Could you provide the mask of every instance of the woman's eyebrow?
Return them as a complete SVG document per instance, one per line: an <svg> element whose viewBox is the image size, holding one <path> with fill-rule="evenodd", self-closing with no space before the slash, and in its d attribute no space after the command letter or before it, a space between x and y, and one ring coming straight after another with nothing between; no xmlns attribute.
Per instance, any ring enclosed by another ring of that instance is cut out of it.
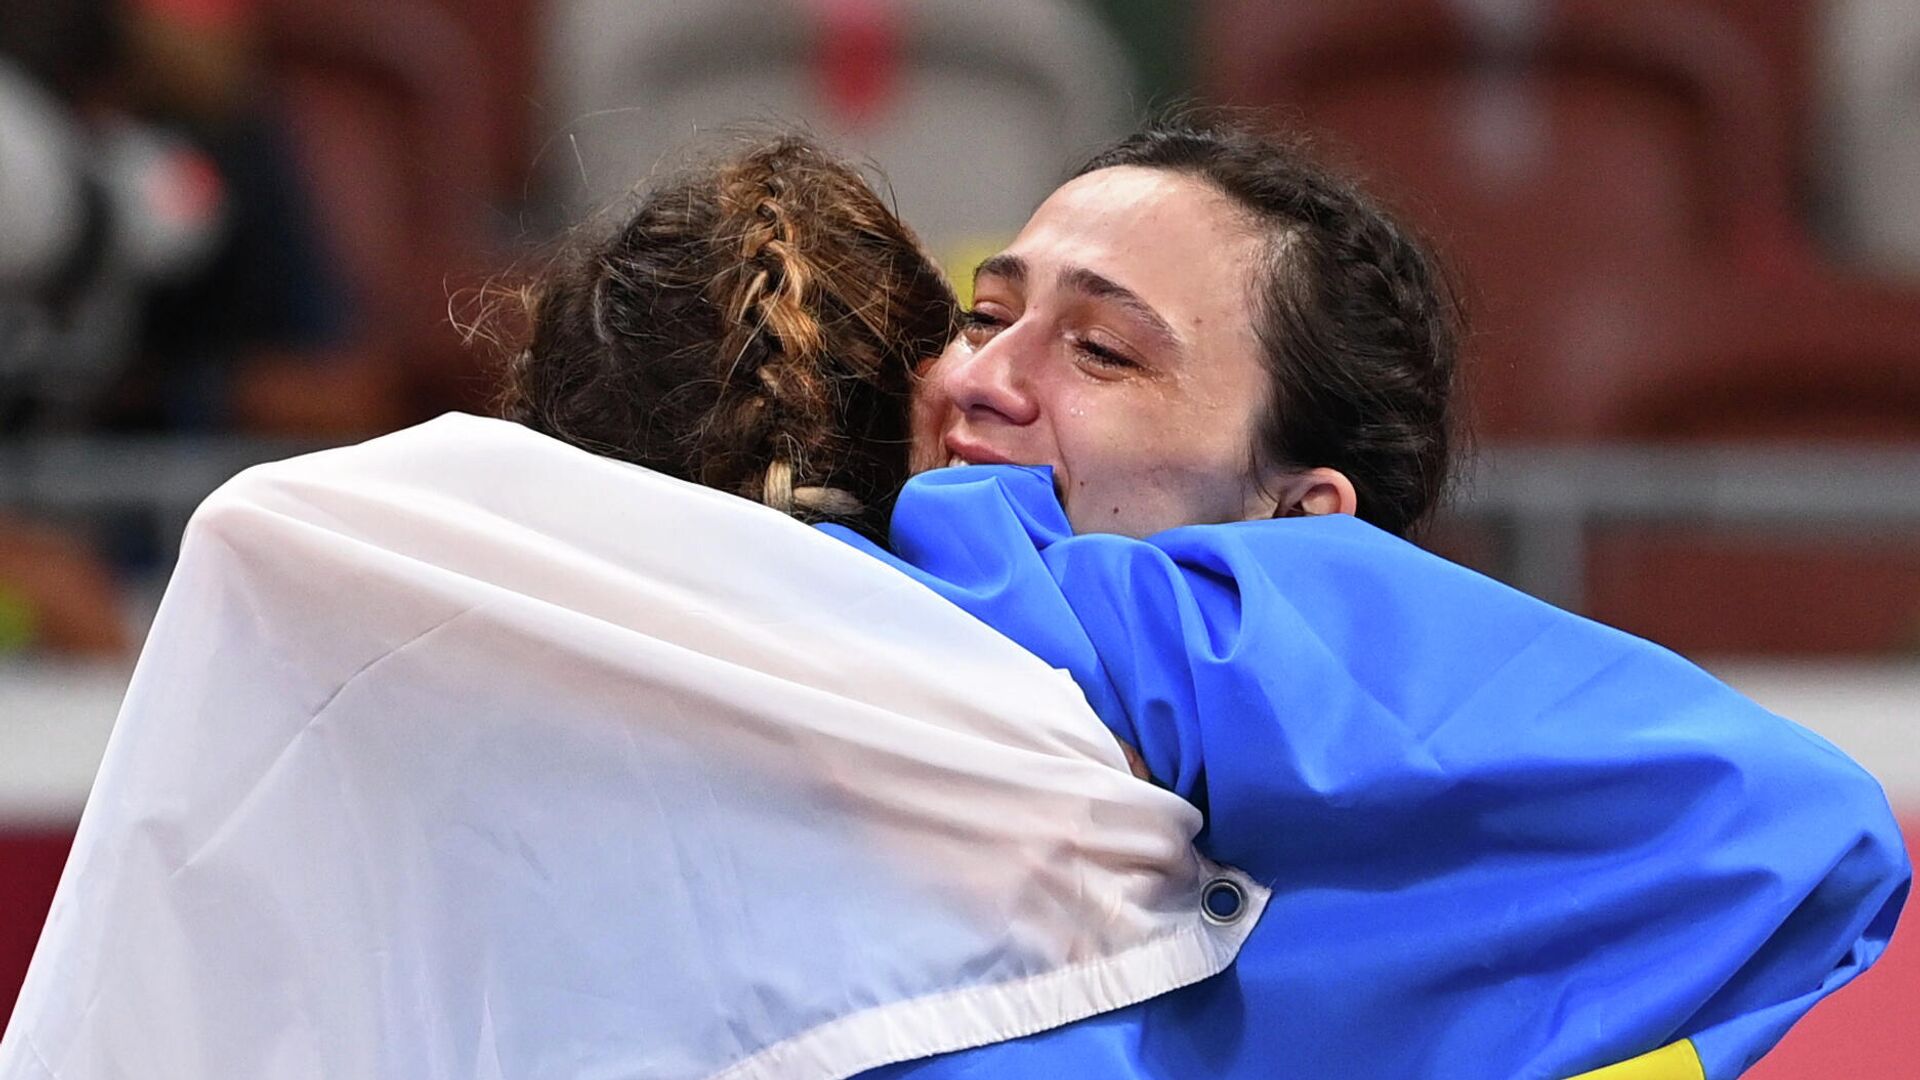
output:
<svg viewBox="0 0 1920 1080"><path fill-rule="evenodd" d="M1089 268L1078 266L1062 268L1058 281L1060 287L1093 298L1115 302L1143 323L1149 332L1170 348L1181 351L1185 343L1163 316L1134 291ZM1028 276L1028 264L1024 258L1003 251L981 262L973 273L976 283L983 277L999 278L1016 287L1024 286Z"/></svg>
<svg viewBox="0 0 1920 1080"><path fill-rule="evenodd" d="M1027 277L1027 265L1024 259L1016 255L1003 252L983 260L976 268L973 276L976 284L982 276L998 277L1016 286L1024 284Z"/></svg>
<svg viewBox="0 0 1920 1080"><path fill-rule="evenodd" d="M1086 267L1070 266L1061 271L1059 281L1060 288L1076 291L1091 297L1115 302L1143 323L1152 334L1162 339L1165 345L1176 350L1184 348L1184 342L1168 321L1134 291Z"/></svg>

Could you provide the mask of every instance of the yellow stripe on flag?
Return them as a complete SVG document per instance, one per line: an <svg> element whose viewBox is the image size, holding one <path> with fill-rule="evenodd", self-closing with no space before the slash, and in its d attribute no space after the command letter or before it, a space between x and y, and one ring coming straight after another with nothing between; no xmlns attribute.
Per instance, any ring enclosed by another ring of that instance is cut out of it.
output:
<svg viewBox="0 0 1920 1080"><path fill-rule="evenodd" d="M1651 1052L1620 1063L1582 1074L1569 1080L1706 1080L1702 1065L1690 1040L1681 1040Z"/></svg>

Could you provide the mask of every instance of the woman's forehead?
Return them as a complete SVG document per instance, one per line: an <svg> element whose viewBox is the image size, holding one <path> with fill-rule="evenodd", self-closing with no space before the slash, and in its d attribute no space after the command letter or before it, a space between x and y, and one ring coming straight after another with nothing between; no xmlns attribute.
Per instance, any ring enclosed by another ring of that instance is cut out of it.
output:
<svg viewBox="0 0 1920 1080"><path fill-rule="evenodd" d="M1005 252L1025 267L1028 287L1095 276L1117 284L1156 310L1183 337L1220 332L1224 323L1236 322L1251 336L1250 287L1261 245L1228 198L1203 181L1168 170L1121 166L1088 173L1062 186L1040 207Z"/></svg>
<svg viewBox="0 0 1920 1080"><path fill-rule="evenodd" d="M1232 200L1204 180L1175 171L1137 166L1118 166L1094 171L1068 181L1047 198L1030 218L1022 238L1035 231L1068 228L1111 243L1143 240L1164 241L1187 237L1197 245L1231 235L1247 235Z"/></svg>

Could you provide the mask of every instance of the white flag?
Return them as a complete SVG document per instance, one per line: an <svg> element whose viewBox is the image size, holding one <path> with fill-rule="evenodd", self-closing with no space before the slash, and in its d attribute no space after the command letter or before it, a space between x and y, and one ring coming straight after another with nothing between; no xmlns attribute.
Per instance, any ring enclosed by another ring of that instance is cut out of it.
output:
<svg viewBox="0 0 1920 1080"><path fill-rule="evenodd" d="M3 1080L154 1078L838 1078L893 1061L1019 1036L1145 999L1222 970L1256 922L1266 891L1192 851L1200 815L1180 798L1130 776L1119 748L1069 679L895 571L767 508L580 451L504 422L452 416L364 444L249 470L210 497L197 514L118 721L0 1056ZM1223 876L1247 894L1246 915L1223 926L1202 912L1202 890Z"/></svg>

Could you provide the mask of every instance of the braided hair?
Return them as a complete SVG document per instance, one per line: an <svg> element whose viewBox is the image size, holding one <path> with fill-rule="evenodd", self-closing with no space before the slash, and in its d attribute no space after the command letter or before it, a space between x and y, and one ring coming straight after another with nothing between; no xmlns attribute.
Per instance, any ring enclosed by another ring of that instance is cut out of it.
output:
<svg viewBox="0 0 1920 1080"><path fill-rule="evenodd" d="M1194 177L1226 195L1268 241L1254 274L1255 328L1269 376L1268 397L1255 451L1263 464L1292 469L1331 467L1345 474L1355 487L1359 517L1393 533L1405 535L1431 511L1446 486L1453 442L1452 402L1462 327L1461 312L1435 258L1418 239L1351 183L1316 163L1299 144L1259 132L1224 111L1198 110L1166 117L1094 156L1075 175L1119 165L1163 169Z"/></svg>
<svg viewBox="0 0 1920 1080"><path fill-rule="evenodd" d="M882 536L894 496L907 478L908 402L917 363L938 354L957 328L958 306L943 273L857 171L801 137L784 135L647 189L615 233L561 258L524 292L525 344L511 352L499 401L501 415L576 446L749 498L807 521L834 520Z"/></svg>

